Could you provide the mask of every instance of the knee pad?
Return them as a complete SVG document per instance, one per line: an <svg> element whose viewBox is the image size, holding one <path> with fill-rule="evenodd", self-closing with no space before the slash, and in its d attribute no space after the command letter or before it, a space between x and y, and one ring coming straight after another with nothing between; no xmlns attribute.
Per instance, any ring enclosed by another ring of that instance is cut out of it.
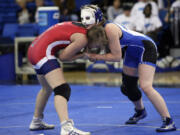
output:
<svg viewBox="0 0 180 135"><path fill-rule="evenodd" d="M138 77L136 77L125 75L123 72L122 77L122 81L121 92L126 96L132 101L135 102L133 101L138 101L142 96L141 92L138 87Z"/></svg>
<svg viewBox="0 0 180 135"><path fill-rule="evenodd" d="M71 94L71 89L69 85L70 84L64 83L64 84L60 84L62 85L56 87L55 89L54 87L54 96L58 95L62 96L67 99L68 102Z"/></svg>

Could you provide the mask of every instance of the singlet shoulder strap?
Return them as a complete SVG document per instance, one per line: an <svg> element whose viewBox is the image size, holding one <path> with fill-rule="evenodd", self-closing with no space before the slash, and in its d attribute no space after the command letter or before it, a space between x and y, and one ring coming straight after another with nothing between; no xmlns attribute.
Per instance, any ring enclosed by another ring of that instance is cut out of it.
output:
<svg viewBox="0 0 180 135"><path fill-rule="evenodd" d="M85 28L85 26L80 22L73 22L71 23L79 27Z"/></svg>

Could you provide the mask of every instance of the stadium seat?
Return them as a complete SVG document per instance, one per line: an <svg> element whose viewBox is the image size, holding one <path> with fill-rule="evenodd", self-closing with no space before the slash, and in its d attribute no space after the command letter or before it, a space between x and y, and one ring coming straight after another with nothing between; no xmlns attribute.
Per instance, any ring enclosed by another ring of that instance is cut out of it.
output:
<svg viewBox="0 0 180 135"><path fill-rule="evenodd" d="M159 17L163 25L165 24L165 23L164 19L167 13L167 10L166 9L163 9L159 10Z"/></svg>
<svg viewBox="0 0 180 135"><path fill-rule="evenodd" d="M16 23L17 22L16 13L12 12L7 12L9 13L4 14L3 19L4 23Z"/></svg>
<svg viewBox="0 0 180 135"><path fill-rule="evenodd" d="M52 1L46 0L44 2L44 4L47 6L54 6L54 3Z"/></svg>
<svg viewBox="0 0 180 135"><path fill-rule="evenodd" d="M36 9L36 5L35 2L28 2L27 4L27 8L30 10L35 10Z"/></svg>
<svg viewBox="0 0 180 135"><path fill-rule="evenodd" d="M91 0L75 0L76 7L76 11L79 11L81 6L84 5L91 3Z"/></svg>
<svg viewBox="0 0 180 135"><path fill-rule="evenodd" d="M0 23L4 22L3 21L3 14L0 14Z"/></svg>
<svg viewBox="0 0 180 135"><path fill-rule="evenodd" d="M13 40L15 39L13 38L17 35L16 34L18 28L18 24L16 23L8 23L4 24L4 26L2 36L5 37L9 37Z"/></svg>
<svg viewBox="0 0 180 135"><path fill-rule="evenodd" d="M16 35L19 37L24 37L37 36L38 33L37 24L33 24L30 23L28 24L19 25L18 27L18 30Z"/></svg>

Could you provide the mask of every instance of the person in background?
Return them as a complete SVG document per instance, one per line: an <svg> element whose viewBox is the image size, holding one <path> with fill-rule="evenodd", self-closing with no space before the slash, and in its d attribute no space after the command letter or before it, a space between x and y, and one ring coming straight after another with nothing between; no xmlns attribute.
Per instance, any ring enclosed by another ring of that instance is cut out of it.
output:
<svg viewBox="0 0 180 135"><path fill-rule="evenodd" d="M60 18L60 22L67 21L78 21L79 18L78 17L75 13L75 9L76 5L75 4L75 0L53 0L56 6L58 6L60 10L60 16L61 16Z"/></svg>
<svg viewBox="0 0 180 135"><path fill-rule="evenodd" d="M149 36L155 41L157 42L158 40L158 34L160 31L162 27L162 24L159 17L157 16L152 15L152 6L149 2L145 7L143 11L143 15L140 17L139 18L136 22L135 24L136 30L137 31Z"/></svg>
<svg viewBox="0 0 180 135"><path fill-rule="evenodd" d="M147 4L150 3L152 6L152 15L158 16L158 9L157 5L154 1L150 0L140 0L136 3L135 3L133 7L132 6L131 14L133 17L138 18L141 16L142 16L143 12L144 9Z"/></svg>
<svg viewBox="0 0 180 135"><path fill-rule="evenodd" d="M35 0L36 7L35 18L35 22L38 23L38 7L40 7L45 6L44 1L45 0Z"/></svg>
<svg viewBox="0 0 180 135"><path fill-rule="evenodd" d="M164 68L172 68L177 67L179 62L178 59L172 57L170 53L171 48L174 47L175 43L174 35L175 35L174 31L175 27L174 28L176 22L175 21L174 15L173 15L177 7L177 9L179 8L180 10L180 0L175 0L177 1L172 2L172 0L169 0L168 3L167 12L164 18L162 18L164 22L163 32L162 30L161 35L161 36L158 47L159 51L159 58L161 58L157 63L159 67Z"/></svg>
<svg viewBox="0 0 180 135"><path fill-rule="evenodd" d="M123 11L120 7L121 5L121 1L119 0L113 0L113 5L108 7L107 12L107 16L108 20L112 20L113 21L115 17L119 15L120 13L121 15Z"/></svg>
<svg viewBox="0 0 180 135"><path fill-rule="evenodd" d="M118 23L124 26L129 29L134 30L135 28L134 24L135 20L134 19L131 15L131 7L128 5L124 5L123 8L123 13L119 15L115 18L113 22L116 23Z"/></svg>
<svg viewBox="0 0 180 135"><path fill-rule="evenodd" d="M17 11L17 15L18 21L19 24L23 24L30 23L30 19L31 15L29 11L26 6L27 3L26 0L16 0L16 1L20 8L21 9Z"/></svg>
<svg viewBox="0 0 180 135"><path fill-rule="evenodd" d="M157 0L157 3L159 10L164 9L166 8L165 1L166 0Z"/></svg>
<svg viewBox="0 0 180 135"><path fill-rule="evenodd" d="M170 18L173 13L175 8L180 8L180 0L177 0L173 2L169 10L168 9L168 13L167 13L165 18L165 22L168 22L166 23L170 22Z"/></svg>

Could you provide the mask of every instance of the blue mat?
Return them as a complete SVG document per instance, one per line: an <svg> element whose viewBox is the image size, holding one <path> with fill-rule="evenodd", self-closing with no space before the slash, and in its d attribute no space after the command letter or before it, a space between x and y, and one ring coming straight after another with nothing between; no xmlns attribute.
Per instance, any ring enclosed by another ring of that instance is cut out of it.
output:
<svg viewBox="0 0 180 135"><path fill-rule="evenodd" d="M129 102L127 98L120 93L119 87L90 86L84 85L71 85L72 91L72 95L71 99L69 103L69 116L74 120L76 127L86 131L91 131L93 135L153 135L160 134L155 132L155 128L161 126L161 119L157 112L147 98L143 94L143 99L149 116L136 125L124 125L124 122L134 113L133 105ZM55 130L37 131L29 131L28 127L32 118L35 105L35 99L40 87L39 85L23 85L25 86L17 85L6 86L1 85L0 88L0 135L59 135L60 127L59 120L55 111L53 101L53 96L51 96L45 111L45 121L56 125ZM162 135L180 135L180 88L156 88L162 95L165 99L167 103L170 112L177 126L178 130L174 132L160 133Z"/></svg>

